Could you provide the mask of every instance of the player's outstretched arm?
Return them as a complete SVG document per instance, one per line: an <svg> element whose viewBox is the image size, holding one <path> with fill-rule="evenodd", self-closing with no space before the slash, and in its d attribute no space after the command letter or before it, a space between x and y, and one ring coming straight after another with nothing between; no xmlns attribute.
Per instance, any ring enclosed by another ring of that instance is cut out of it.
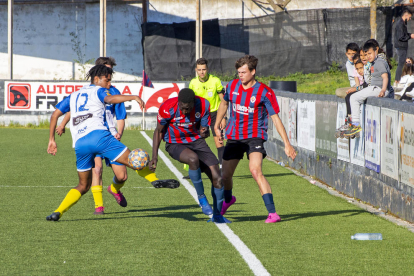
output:
<svg viewBox="0 0 414 276"><path fill-rule="evenodd" d="M219 137L219 142L222 143L223 143L223 139L221 133L222 128L221 127L221 122L225 116L229 105L227 101L223 99L220 103L219 108L217 111L216 120L215 124L214 129L215 132L217 137Z"/></svg>
<svg viewBox="0 0 414 276"><path fill-rule="evenodd" d="M56 129L56 133L60 136L64 133L65 133L65 128L67 124L70 120L71 113L69 112L67 112L63 120L62 121Z"/></svg>
<svg viewBox="0 0 414 276"><path fill-rule="evenodd" d="M104 98L104 102L110 104L115 104L122 103L127 101L131 101L135 100L140 106L141 110L144 110L145 108L145 104L143 100L138 96L132 95L109 95Z"/></svg>
<svg viewBox="0 0 414 276"><path fill-rule="evenodd" d="M273 122L285 145L285 151L286 155L294 160L296 156L296 152L292 145L290 143L286 133L285 129L281 120L278 115L279 114L275 114L271 116Z"/></svg>
<svg viewBox="0 0 414 276"><path fill-rule="evenodd" d="M125 120L123 119L121 120L117 120L117 125L118 129L117 132L118 130L119 140L120 140L123 134L125 126Z"/></svg>
<svg viewBox="0 0 414 276"><path fill-rule="evenodd" d="M55 155L57 151L57 146L55 140L55 133L57 122L59 117L63 115L63 113L58 109L56 109L51 116L50 120L50 124L49 141L47 152L50 154Z"/></svg>
<svg viewBox="0 0 414 276"><path fill-rule="evenodd" d="M154 172L155 172L157 166L158 156L158 151L162 138L164 126L162 125L161 125L158 121L156 130L154 131L153 138L153 143L152 158L148 165L150 170Z"/></svg>

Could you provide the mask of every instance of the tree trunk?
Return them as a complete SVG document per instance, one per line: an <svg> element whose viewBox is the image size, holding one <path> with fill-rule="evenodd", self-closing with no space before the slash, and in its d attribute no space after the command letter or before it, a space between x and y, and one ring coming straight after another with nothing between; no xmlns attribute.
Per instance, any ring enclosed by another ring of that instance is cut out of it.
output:
<svg viewBox="0 0 414 276"><path fill-rule="evenodd" d="M377 0L371 0L370 7L370 19L371 37L372 39L376 39L377 35L377 31L376 16L377 4Z"/></svg>

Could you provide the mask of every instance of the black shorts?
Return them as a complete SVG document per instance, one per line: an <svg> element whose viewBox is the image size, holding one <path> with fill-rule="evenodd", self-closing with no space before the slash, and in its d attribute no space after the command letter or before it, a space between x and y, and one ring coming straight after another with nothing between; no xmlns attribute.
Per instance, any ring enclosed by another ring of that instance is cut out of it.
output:
<svg viewBox="0 0 414 276"><path fill-rule="evenodd" d="M210 127L213 137L216 137L216 132L215 134L214 128L216 121L217 115L217 111L213 111L215 112L210 112L211 122Z"/></svg>
<svg viewBox="0 0 414 276"><path fill-rule="evenodd" d="M245 152L249 160L249 154L253 152L259 152L263 154L264 159L267 155L266 151L264 148L264 144L265 140L258 138L249 138L251 139L235 140L227 140L226 147L225 145L223 156L223 160L242 159Z"/></svg>
<svg viewBox="0 0 414 276"><path fill-rule="evenodd" d="M201 172L205 171L209 167L214 165L218 165L219 163L217 158L211 150L204 139L199 139L193 142L184 144L185 143L166 143L165 148L169 155L176 160L181 162L180 159L180 155L185 149L189 149L196 153L199 159L200 166Z"/></svg>

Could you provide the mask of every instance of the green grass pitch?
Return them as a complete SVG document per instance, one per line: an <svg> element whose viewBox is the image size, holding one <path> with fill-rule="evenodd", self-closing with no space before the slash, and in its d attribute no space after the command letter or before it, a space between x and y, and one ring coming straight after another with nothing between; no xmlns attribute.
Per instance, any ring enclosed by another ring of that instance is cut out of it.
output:
<svg viewBox="0 0 414 276"><path fill-rule="evenodd" d="M48 222L44 218L55 210L71 187L77 186L77 177L74 152L69 131L62 137L57 137L58 151L56 156L47 155L48 129L22 129L0 128L0 275L249 275L253 274L238 252L214 224L209 223L194 200L183 186L175 190L154 188L130 169L129 178L123 190L128 202L128 207L122 209L104 189L105 216L95 216L92 194L88 193L57 222ZM414 234L381 218L364 211L342 199L332 196L289 171L268 160L264 161L263 170L272 187L277 210L283 221L275 224L264 224L267 213L257 186L249 173L247 160L244 159L237 168L234 179L234 193L238 202L228 210L226 217L234 222L229 226L252 251L272 275L413 275ZM141 147L151 153L151 147L139 131L125 131L123 142L131 149ZM350 236L358 232L379 232L383 234L384 241L352 241ZM157 173L160 178L174 178L173 174L160 159ZM104 168L103 180L105 189L113 177L110 168ZM210 201L210 183L204 178L205 189ZM182 165L173 160L173 164L183 173ZM213 141L210 137L208 141L215 153Z"/></svg>

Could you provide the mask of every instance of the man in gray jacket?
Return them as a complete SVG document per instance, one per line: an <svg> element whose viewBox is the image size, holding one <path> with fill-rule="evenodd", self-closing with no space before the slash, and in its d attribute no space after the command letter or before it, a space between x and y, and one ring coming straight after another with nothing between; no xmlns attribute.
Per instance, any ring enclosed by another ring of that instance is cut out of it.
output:
<svg viewBox="0 0 414 276"><path fill-rule="evenodd" d="M402 12L401 18L397 20L394 33L394 46L396 50L398 57L398 66L396 70L395 83L399 83L402 74L402 70L406 60L408 45L408 40L414 38L414 34L408 33L407 30L407 22L411 19L412 15L412 11L405 7Z"/></svg>

